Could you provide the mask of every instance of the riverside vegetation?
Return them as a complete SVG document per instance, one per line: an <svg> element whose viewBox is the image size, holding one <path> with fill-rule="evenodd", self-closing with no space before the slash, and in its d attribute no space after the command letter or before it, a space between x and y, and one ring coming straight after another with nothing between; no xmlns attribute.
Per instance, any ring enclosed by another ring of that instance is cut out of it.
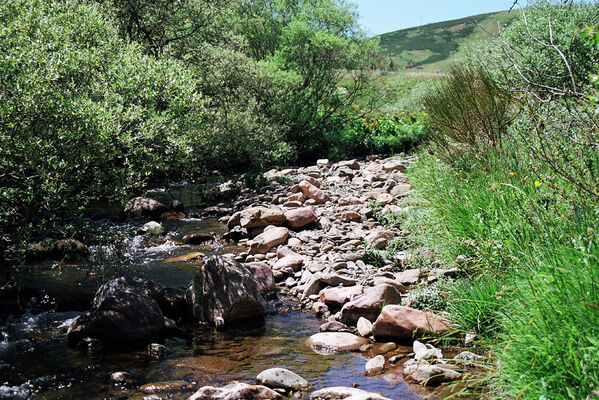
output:
<svg viewBox="0 0 599 400"><path fill-rule="evenodd" d="M459 381L437 392L442 396L508 399L599 399L599 139L597 134L599 54L598 4L535 1L521 11L466 63L412 91L412 99L390 104L376 97L386 79L371 82L370 68L380 61L375 42L363 36L351 6L342 1L241 1L123 2L9 0L0 5L1 26L0 157L0 247L5 264L21 265L32 242L74 237L84 241L87 219L79 217L91 202L120 203L150 188L183 179L205 179L216 171L257 171L290 163L408 151L421 144L421 151L410 161L406 176L392 172L406 165L372 158L364 162L321 163L300 171L336 194L312 193L311 183L303 183L271 203L288 209L324 203L317 223L322 239L301 233L292 238L303 259L329 261L354 279L369 287L365 293L397 281L402 272L420 269L407 295L388 289L366 320L393 319L384 309L396 311L397 303L445 317L438 343L469 345L474 353L458 375L430 344L414 343L415 359L404 363L404 373L416 377L425 371L444 380ZM307 261L297 277L296 263L274 272L279 284L317 312L339 320L326 309L327 287L348 280L335 275L335 284L325 281L323 269ZM275 227L261 232L243 231L243 210L231 217L229 239L252 239L249 252L236 257L246 263L298 256L281 251L288 235L262 258L261 240L288 229ZM244 175L247 186L296 186L282 170L269 178L253 172ZM386 207L373 201L368 206L338 185L343 182L374 189ZM392 236L362 242L356 236L361 229L387 225ZM345 235L327 239L329 214ZM369 367L378 374L392 362L384 357ZM369 327L352 320L343 321L366 333ZM337 260L326 251L346 253L352 257ZM346 292L341 309L354 303ZM411 105L413 110L397 110L392 104ZM242 198L236 207L249 207ZM165 329L160 316L155 323Z"/></svg>

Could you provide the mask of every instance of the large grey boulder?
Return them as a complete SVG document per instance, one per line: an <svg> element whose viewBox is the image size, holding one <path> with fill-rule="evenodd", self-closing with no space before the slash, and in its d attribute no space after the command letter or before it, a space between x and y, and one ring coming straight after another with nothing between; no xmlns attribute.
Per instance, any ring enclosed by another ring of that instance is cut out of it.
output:
<svg viewBox="0 0 599 400"><path fill-rule="evenodd" d="M246 319L261 318L265 310L265 305L260 295L259 285L250 271L234 260L219 256L213 256L201 267L195 275L186 293L187 302L191 306L194 317L200 321L210 323L219 327L223 327L230 323Z"/></svg>

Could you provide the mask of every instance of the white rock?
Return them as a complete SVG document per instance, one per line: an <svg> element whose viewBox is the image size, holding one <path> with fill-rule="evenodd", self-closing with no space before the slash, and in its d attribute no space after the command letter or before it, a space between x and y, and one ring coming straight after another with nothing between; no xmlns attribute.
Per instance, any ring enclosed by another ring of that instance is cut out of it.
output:
<svg viewBox="0 0 599 400"><path fill-rule="evenodd" d="M367 376L368 375L377 375L382 373L384 369L385 360L384 356L380 355L377 355L377 356L371 359L367 362L365 368Z"/></svg>
<svg viewBox="0 0 599 400"><path fill-rule="evenodd" d="M309 346L316 350L323 352L334 352L353 351L359 349L367 340L361 337L345 332L324 332L312 335L308 340Z"/></svg>
<svg viewBox="0 0 599 400"><path fill-rule="evenodd" d="M372 334L372 322L367 319L363 317L360 317L357 322L357 328L359 335L364 337L368 336Z"/></svg>
<svg viewBox="0 0 599 400"><path fill-rule="evenodd" d="M293 372L283 368L271 368L261 372L257 377L255 381L259 384L272 388L280 388L290 390L308 390L312 387L308 381Z"/></svg>

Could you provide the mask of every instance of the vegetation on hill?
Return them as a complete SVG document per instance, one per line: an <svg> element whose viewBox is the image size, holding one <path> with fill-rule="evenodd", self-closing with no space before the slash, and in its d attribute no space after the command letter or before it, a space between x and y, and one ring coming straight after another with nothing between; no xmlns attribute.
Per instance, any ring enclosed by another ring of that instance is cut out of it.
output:
<svg viewBox="0 0 599 400"><path fill-rule="evenodd" d="M394 69L403 70L409 67L411 61L414 67L421 67L427 71L446 70L454 63L465 60L480 43L489 42L493 39L493 35L497 35L501 27L507 27L519 14L515 10L509 13L505 12L482 14L455 20L440 22L396 31L380 35L380 50L392 63Z"/></svg>

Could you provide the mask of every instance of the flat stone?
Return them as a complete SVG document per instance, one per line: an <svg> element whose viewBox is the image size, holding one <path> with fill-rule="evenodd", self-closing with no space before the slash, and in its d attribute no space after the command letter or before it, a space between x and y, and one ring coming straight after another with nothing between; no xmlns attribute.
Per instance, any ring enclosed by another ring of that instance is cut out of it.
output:
<svg viewBox="0 0 599 400"><path fill-rule="evenodd" d="M345 304L341 310L340 321L350 325L355 324L361 316L371 321L375 321L383 304L399 304L401 301L401 295L393 286L387 285L380 285L378 286L369 288L365 290L363 294L356 297L349 302Z"/></svg>
<svg viewBox="0 0 599 400"><path fill-rule="evenodd" d="M323 332L312 335L308 340L309 346L316 350L324 352L336 352L353 351L358 350L361 346L367 342L364 338L345 332Z"/></svg>
<svg viewBox="0 0 599 400"><path fill-rule="evenodd" d="M267 400L283 398L280 394L265 386L259 385L250 385L243 383L238 383L231 387L219 388L211 386L206 386L201 388L187 400L257 400L262 399Z"/></svg>
<svg viewBox="0 0 599 400"><path fill-rule="evenodd" d="M289 227L294 229L298 229L316 221L318 218L314 212L313 207L303 207L297 209L286 211L284 215L287 222L286 222Z"/></svg>
<svg viewBox="0 0 599 400"><path fill-rule="evenodd" d="M251 241L249 243L250 251L249 249L250 254L265 254L269 251L274 247L284 243L287 239L289 235L289 229L282 227L274 227L271 229L265 230L264 232L257 236Z"/></svg>
<svg viewBox="0 0 599 400"><path fill-rule="evenodd" d="M376 338L389 338L403 340L411 339L415 336L421 336L425 334L447 332L450 328L449 323L442 318L432 313L418 310L403 306L395 305L387 305L382 310L373 326L373 333Z"/></svg>
<svg viewBox="0 0 599 400"><path fill-rule="evenodd" d="M272 388L279 388L288 390L305 391L311 389L312 385L306 380L292 371L282 368L270 368L260 373L256 378L256 383Z"/></svg>

